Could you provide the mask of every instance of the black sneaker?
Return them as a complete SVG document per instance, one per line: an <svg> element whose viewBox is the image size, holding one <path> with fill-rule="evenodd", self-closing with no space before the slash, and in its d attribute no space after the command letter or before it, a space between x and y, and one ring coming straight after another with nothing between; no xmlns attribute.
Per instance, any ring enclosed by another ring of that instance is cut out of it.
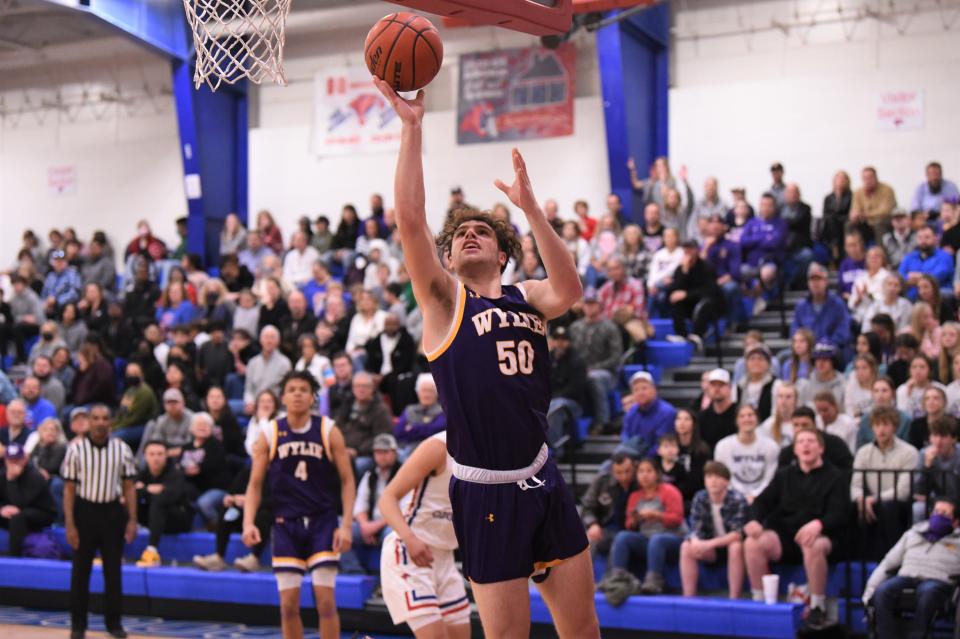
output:
<svg viewBox="0 0 960 639"><path fill-rule="evenodd" d="M112 629L107 629L107 634L111 637L118 639L126 639L128 636L128 634L122 626L119 626Z"/></svg>
<svg viewBox="0 0 960 639"><path fill-rule="evenodd" d="M806 624L810 629L819 630L830 624L825 610L818 607L816 608L810 608L806 620Z"/></svg>
<svg viewBox="0 0 960 639"><path fill-rule="evenodd" d="M85 629L71 629L70 639L85 639Z"/></svg>

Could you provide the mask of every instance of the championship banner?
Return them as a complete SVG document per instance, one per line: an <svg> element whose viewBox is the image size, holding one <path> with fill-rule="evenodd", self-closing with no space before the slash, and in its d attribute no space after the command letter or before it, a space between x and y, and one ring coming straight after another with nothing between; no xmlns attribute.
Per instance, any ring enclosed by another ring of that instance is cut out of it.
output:
<svg viewBox="0 0 960 639"><path fill-rule="evenodd" d="M553 50L541 48L525 48L460 55L458 97L458 144L521 140L572 135L574 130L575 46L568 42Z"/></svg>
<svg viewBox="0 0 960 639"><path fill-rule="evenodd" d="M368 70L363 66L323 69L315 75L315 106L313 142L313 151L319 156L351 155L384 152L396 152L399 148L401 123L395 112L373 84Z"/></svg>

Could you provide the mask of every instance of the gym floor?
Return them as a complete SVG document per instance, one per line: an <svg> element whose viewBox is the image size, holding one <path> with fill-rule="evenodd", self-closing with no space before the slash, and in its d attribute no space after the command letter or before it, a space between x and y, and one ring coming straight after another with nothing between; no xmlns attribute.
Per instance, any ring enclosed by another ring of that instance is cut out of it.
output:
<svg viewBox="0 0 960 639"><path fill-rule="evenodd" d="M218 639L272 639L281 637L280 629L276 627L223 623L184 621L170 621L154 617L140 617L124 616L124 625L131 639L147 639L156 637ZM46 611L0 606L0 637L7 639L66 639L70 625L68 611ZM87 638L98 639L109 637L104 631L101 616L91 615ZM398 635L370 635L370 639L401 639ZM342 639L360 639L363 635L352 633L342 633ZM314 631L306 633L305 639L319 639L319 635Z"/></svg>

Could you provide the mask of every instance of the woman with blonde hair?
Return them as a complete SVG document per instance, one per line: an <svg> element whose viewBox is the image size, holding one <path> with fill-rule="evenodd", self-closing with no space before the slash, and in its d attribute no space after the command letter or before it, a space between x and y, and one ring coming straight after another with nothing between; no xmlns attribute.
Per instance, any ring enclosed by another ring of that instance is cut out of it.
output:
<svg viewBox="0 0 960 639"><path fill-rule="evenodd" d="M884 249L878 246L873 246L867 250L865 260L865 270L854 281L848 301L848 306L855 319L861 322L867 310L873 302L884 298L884 283L887 277L892 273L888 267L888 257ZM856 237L860 237L859 234L851 234Z"/></svg>
<svg viewBox="0 0 960 639"><path fill-rule="evenodd" d="M954 359L960 352L960 323L953 321L944 323L941 327L940 344L940 351L938 365L938 379L942 384L947 385L953 382L955 378L953 370L953 363Z"/></svg>
<svg viewBox="0 0 960 639"><path fill-rule="evenodd" d="M800 379L809 379L813 366L812 354L815 344L815 335L808 329L802 328L793 334L791 341L791 349L789 358L784 362L779 378L794 385Z"/></svg>
<svg viewBox="0 0 960 639"><path fill-rule="evenodd" d="M914 304L909 327L900 333L911 333L918 341L920 345L920 352L930 359L937 359L940 353L941 327L932 307L926 302L919 301Z"/></svg>
<svg viewBox="0 0 960 639"><path fill-rule="evenodd" d="M230 212L225 218L223 227L220 234L220 255L237 254L246 247L246 241L247 231L237 215L238 214Z"/></svg>
<svg viewBox="0 0 960 639"><path fill-rule="evenodd" d="M221 322L228 332L232 325L234 305L229 302L227 297L228 293L224 282L218 278L210 278L202 286L199 296L199 316L206 321L208 325L213 322Z"/></svg>
<svg viewBox="0 0 960 639"><path fill-rule="evenodd" d="M779 446L783 447L791 444L794 437L792 421L793 414L798 405L798 390L793 384L782 382L776 385L774 391L774 413L760 424L759 432L773 440Z"/></svg>

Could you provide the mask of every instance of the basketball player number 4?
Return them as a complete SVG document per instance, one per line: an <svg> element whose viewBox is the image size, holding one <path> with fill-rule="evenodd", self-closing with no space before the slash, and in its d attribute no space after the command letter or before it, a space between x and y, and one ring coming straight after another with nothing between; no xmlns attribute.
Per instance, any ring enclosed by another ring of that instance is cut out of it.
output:
<svg viewBox="0 0 960 639"><path fill-rule="evenodd" d="M515 375L519 372L526 375L532 374L534 365L534 350L530 342L523 340L517 343L513 340L504 340L496 342L500 370L502 374L509 376Z"/></svg>
<svg viewBox="0 0 960 639"><path fill-rule="evenodd" d="M308 479L308 475L306 461L300 461L297 466L294 472L294 477L302 481L306 482Z"/></svg>

